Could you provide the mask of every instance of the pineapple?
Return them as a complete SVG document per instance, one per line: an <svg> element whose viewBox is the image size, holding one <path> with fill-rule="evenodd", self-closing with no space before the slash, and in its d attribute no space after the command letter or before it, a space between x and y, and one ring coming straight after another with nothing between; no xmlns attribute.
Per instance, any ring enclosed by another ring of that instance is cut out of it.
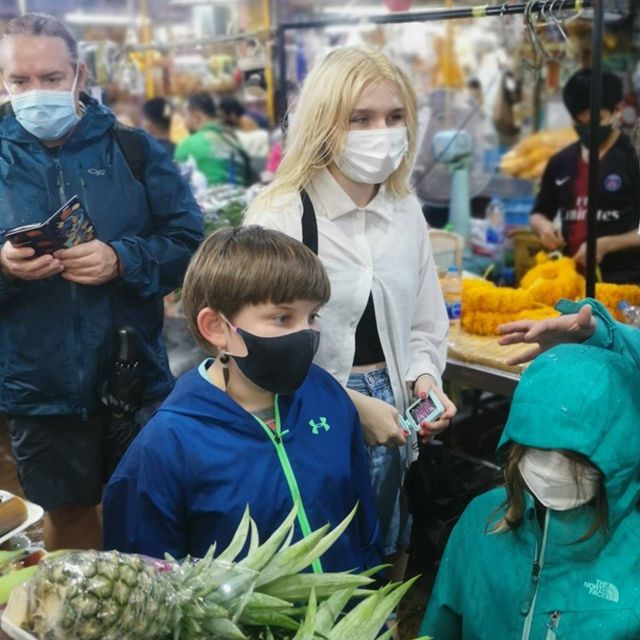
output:
<svg viewBox="0 0 640 640"><path fill-rule="evenodd" d="M412 584L389 585L378 591L366 590L376 569L360 575L350 573L300 574L327 550L349 525L356 509L332 532L327 525L295 544L291 544L297 511L295 507L278 530L260 546L256 527L247 511L228 549L215 556L215 544L202 560L188 558L179 563L170 557L163 561L115 552L78 551L43 559L35 576L12 592L5 616L39 640L317 640L372 640L377 637L388 616ZM341 615L345 606L355 598L362 600L348 614ZM250 552L243 560L235 561L248 540Z"/></svg>
<svg viewBox="0 0 640 640"><path fill-rule="evenodd" d="M140 557L112 552L73 552L61 557L41 560L37 573L29 586L28 608L31 613L29 628L40 638L82 638L86 640L132 640L137 637L159 638L168 637L172 622L176 615L176 602L167 574L160 572Z"/></svg>

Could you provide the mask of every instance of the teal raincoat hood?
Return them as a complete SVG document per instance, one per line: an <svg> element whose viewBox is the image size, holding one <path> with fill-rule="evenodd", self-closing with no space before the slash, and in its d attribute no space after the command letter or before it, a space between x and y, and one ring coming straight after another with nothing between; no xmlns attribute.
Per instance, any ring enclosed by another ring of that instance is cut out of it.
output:
<svg viewBox="0 0 640 640"><path fill-rule="evenodd" d="M609 526L610 532L640 502L640 371L630 360L619 354L595 347L569 344L559 346L536 359L528 368L517 388L498 450L499 455L504 452L506 444L513 442L541 449L564 449L580 453L603 473L609 512Z"/></svg>
<svg viewBox="0 0 640 640"><path fill-rule="evenodd" d="M547 510L544 527L540 527L532 497L526 492L524 517L518 528L497 533L494 526L504 514L506 495L504 487L485 493L471 502L451 534L420 632L437 640L571 640L586 638L604 640L630 640L640 637L640 392L640 370L630 357L594 346L562 344L537 358L526 370L518 386L498 450L498 459L503 459L510 442L541 449L563 449L580 453L603 473L609 514L607 533L599 531L585 540L597 512L591 504L564 512Z"/></svg>

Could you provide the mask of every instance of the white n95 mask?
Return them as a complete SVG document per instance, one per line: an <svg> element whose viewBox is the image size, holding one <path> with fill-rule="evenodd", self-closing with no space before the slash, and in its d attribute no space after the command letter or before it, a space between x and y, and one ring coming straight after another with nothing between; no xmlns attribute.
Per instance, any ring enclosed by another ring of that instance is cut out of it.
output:
<svg viewBox="0 0 640 640"><path fill-rule="evenodd" d="M342 152L335 159L335 164L346 177L358 183L371 184L379 184L384 182L399 166L407 152L408 146L407 132L406 127L396 127L392 128L358 131L348 131Z"/></svg>
<svg viewBox="0 0 640 640"><path fill-rule="evenodd" d="M576 464L557 451L547 451L531 448L526 451L519 463L519 469L525 483L531 492L545 508L560 511L566 511L585 504L595 497L599 484L599 474L595 469L583 464Z"/></svg>

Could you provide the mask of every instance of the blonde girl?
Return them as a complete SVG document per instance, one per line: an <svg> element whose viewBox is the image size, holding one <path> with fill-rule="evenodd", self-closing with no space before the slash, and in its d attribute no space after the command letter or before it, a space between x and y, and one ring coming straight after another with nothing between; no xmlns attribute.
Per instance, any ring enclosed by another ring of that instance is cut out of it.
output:
<svg viewBox="0 0 640 640"><path fill-rule="evenodd" d="M427 227L418 202L407 183L416 143L416 95L404 73L383 53L370 49L350 47L332 51L308 75L293 113L284 157L272 184L251 204L246 222L277 229L312 246L321 258L331 281L332 297L318 320L322 335L316 361L346 386L358 410L368 448L371 476L388 559L395 564L394 579L403 577L411 525L401 489L404 472L414 456L416 437L400 430L398 416L417 397L425 396L433 388L447 409L440 421L423 424L421 435L425 441L446 428L456 409L441 390L441 375L445 365L448 322L429 242Z"/></svg>

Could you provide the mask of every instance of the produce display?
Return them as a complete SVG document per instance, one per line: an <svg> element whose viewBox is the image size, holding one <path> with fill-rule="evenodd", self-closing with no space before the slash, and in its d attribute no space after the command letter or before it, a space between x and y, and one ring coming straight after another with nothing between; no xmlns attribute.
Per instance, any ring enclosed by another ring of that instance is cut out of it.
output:
<svg viewBox="0 0 640 640"><path fill-rule="evenodd" d="M500 169L504 174L521 179L536 180L541 177L551 156L567 146L578 140L575 130L571 127L561 129L537 132L525 138L501 158Z"/></svg>
<svg viewBox="0 0 640 640"><path fill-rule="evenodd" d="M301 573L326 551L350 524L356 509L332 531L326 525L295 544L291 544L297 512L295 507L278 530L261 545L255 523L246 512L228 548L216 556L214 545L202 560L188 558L179 562L168 556L164 561L116 552L75 551L55 554L42 560L33 576L14 590L3 618L3 628L11 633L11 628L22 629L38 640L166 640L213 639L246 640L330 640L392 638L392 630L379 635L390 614L413 583L390 584L378 590L371 590L373 570L363 574L343 573L323 574ZM246 545L250 551L241 561L236 559ZM350 603L355 605L345 614L344 609Z"/></svg>
<svg viewBox="0 0 640 640"><path fill-rule="evenodd" d="M478 335L497 335L497 327L501 324L522 319L537 320L560 315L553 307L561 299L577 300L585 296L585 278L576 271L575 262L570 258L541 252L536 255L536 265L524 275L518 289L497 286L490 282L480 279L464 279L462 290L462 308L461 325L465 331ZM633 285L622 285L607 283L596 283L596 298L606 306L609 311L617 320L622 321L623 317L618 308L619 303L623 301L640 306L640 287Z"/></svg>

